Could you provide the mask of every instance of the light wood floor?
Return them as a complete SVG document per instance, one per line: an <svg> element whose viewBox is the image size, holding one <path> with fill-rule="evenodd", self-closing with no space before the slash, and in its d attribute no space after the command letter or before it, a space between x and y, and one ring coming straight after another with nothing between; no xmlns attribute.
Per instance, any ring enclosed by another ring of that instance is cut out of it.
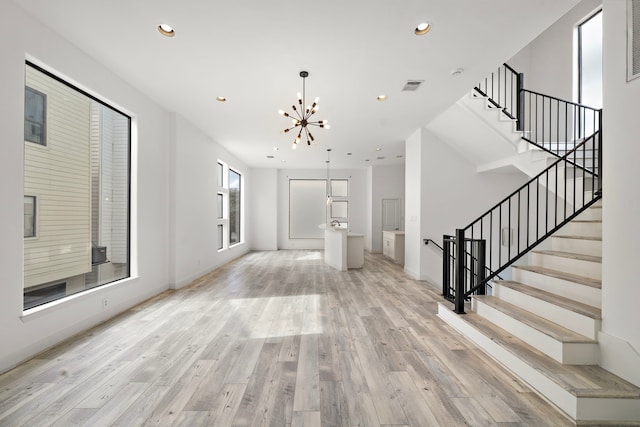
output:
<svg viewBox="0 0 640 427"><path fill-rule="evenodd" d="M367 255L363 269L340 273L323 264L320 251L254 252L221 268L183 290L163 294L71 340L0 376L0 426L86 426L182 425L360 426L571 425L567 420L523 384L466 341L435 316L437 293L427 284L409 279L399 267L377 255Z"/></svg>

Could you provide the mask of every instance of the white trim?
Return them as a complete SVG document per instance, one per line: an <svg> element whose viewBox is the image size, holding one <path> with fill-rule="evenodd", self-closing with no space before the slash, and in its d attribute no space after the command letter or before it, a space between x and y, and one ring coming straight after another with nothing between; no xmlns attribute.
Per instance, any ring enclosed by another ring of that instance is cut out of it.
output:
<svg viewBox="0 0 640 427"><path fill-rule="evenodd" d="M640 77L640 72L634 76L633 71L633 4L634 0L627 0L627 82L629 82L639 77ZM636 0L636 7L640 8L640 0ZM640 9L638 13L640 17ZM640 61L640 57L638 60Z"/></svg>

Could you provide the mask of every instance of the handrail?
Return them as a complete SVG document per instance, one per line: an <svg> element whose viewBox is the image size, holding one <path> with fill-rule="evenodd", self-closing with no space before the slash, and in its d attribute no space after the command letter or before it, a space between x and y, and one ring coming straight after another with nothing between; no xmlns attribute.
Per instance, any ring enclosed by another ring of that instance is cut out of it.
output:
<svg viewBox="0 0 640 427"><path fill-rule="evenodd" d="M530 93L535 95L542 96L546 98L549 98L553 100L576 106L583 107L594 110L599 110L599 109L582 104L570 101L567 101L560 98L534 91L527 89L522 89L522 91Z"/></svg>
<svg viewBox="0 0 640 427"><path fill-rule="evenodd" d="M601 128L601 109L595 108L526 89L521 89L518 95L519 103L522 107L519 117L519 129L523 134L523 139L551 154L560 157L586 137L595 133Z"/></svg>
<svg viewBox="0 0 640 427"><path fill-rule="evenodd" d="M572 150L556 160L556 161L544 170L514 191L502 200L497 203L489 209L478 218L465 227L464 228L465 231L471 227L481 218L485 216L497 208L506 200L516 195L531 184L534 181L546 174L548 170L552 168L561 162L567 162L573 165L571 160L567 159L578 149L584 145L588 140L596 137L599 132L597 132L578 146L577 146ZM574 165L588 173L592 173L592 171L579 165Z"/></svg>
<svg viewBox="0 0 640 427"><path fill-rule="evenodd" d="M435 241L431 239L427 238L428 239L423 239L423 240L426 246L427 245L430 243L432 243L442 251L444 251L443 247L441 246Z"/></svg>
<svg viewBox="0 0 640 427"><path fill-rule="evenodd" d="M445 259L443 263L443 289L454 302L454 311L464 313L464 300L477 291L483 293L488 282L594 203L602 196L601 164L602 142L601 132L597 131L561 157L539 174L510 194L466 227L456 231L456 238L444 235ZM592 158L592 164L575 167L579 157L586 158L588 153ZM468 247L480 254L475 257L466 253ZM474 248L475 242L482 242L482 246ZM458 256L452 257L452 245ZM449 294L453 289L454 295Z"/></svg>
<svg viewBox="0 0 640 427"><path fill-rule="evenodd" d="M491 105L495 107L511 118L516 119L518 118L521 105L519 95L523 87L523 74L519 73L505 63L501 65L498 69L482 80L476 85L474 89L483 96L486 96Z"/></svg>
<svg viewBox="0 0 640 427"><path fill-rule="evenodd" d="M514 74L519 74L518 72L506 63L504 63L503 66Z"/></svg>

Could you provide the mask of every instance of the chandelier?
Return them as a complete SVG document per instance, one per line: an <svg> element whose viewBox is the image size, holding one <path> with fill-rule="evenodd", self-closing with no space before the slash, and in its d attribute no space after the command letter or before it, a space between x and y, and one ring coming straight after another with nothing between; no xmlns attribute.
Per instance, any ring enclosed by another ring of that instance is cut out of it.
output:
<svg viewBox="0 0 640 427"><path fill-rule="evenodd" d="M312 105L306 105L306 99L305 80L309 74L306 70L299 73L303 80L303 89L302 94L298 91L298 107L292 104L293 114L290 114L282 110L277 111L281 116L291 118L293 126L284 130L287 133L298 128L298 134L292 145L293 150L301 140L303 132L308 146L315 140L307 126L316 126L329 129L328 120L311 121L311 117L317 112L319 108L318 104L319 98L316 98Z"/></svg>

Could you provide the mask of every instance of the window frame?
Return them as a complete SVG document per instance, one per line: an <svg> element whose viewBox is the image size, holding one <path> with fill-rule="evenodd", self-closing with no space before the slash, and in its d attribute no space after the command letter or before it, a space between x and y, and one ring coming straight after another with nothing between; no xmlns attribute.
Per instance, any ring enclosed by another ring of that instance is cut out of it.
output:
<svg viewBox="0 0 640 427"><path fill-rule="evenodd" d="M100 280L93 286L87 286L83 289L53 300L44 302L25 308L23 298L23 313L27 313L33 308L47 305L73 295L79 295L84 294L96 288L128 280L132 277L132 272L136 270L132 262L131 244L132 228L132 206L133 202L132 185L132 161L133 127L134 117L112 104L99 98L78 86L69 82L43 67L29 60L24 61L25 71L29 67L54 81L72 90L105 108L123 117L126 121L126 134L122 146L126 153L126 161L122 163L122 167L126 172L126 177L122 181L127 199L123 206L126 210L126 215L122 215L126 222L126 232L124 237L126 241L123 247L126 252L126 258L124 262L124 272L123 276L106 281ZM51 140L47 136L49 126L47 114L50 100L45 93L44 113L45 123L45 136L46 144L32 143L39 145L43 145L50 149ZM77 275L28 287L23 283L23 293L28 289L33 289L48 286L52 283L65 282L78 276ZM35 237L41 237L39 223L40 209L36 204L35 209ZM27 86L26 79L24 87L40 93L38 90ZM38 196L34 202L39 205ZM94 254L89 253L90 260ZM23 272L26 267L23 262ZM25 139L25 143L32 142Z"/></svg>
<svg viewBox="0 0 640 427"><path fill-rule="evenodd" d="M227 177L227 199L229 232L227 240L229 248L233 247L243 242L243 228L242 224L243 216L243 208L242 195L243 175L236 169L228 166ZM237 219L236 224L238 228L237 233L237 239L232 242L232 211L231 194L232 190L230 182L232 172L238 176L238 195Z"/></svg>
<svg viewBox="0 0 640 427"><path fill-rule="evenodd" d="M582 104L583 102L583 42L582 38L583 26L589 22L604 11L601 7L594 11L581 21L577 24L576 28L577 32L577 103Z"/></svg>
<svg viewBox="0 0 640 427"><path fill-rule="evenodd" d="M38 213L37 204L37 196L29 195L24 195L23 198L25 199L30 198L32 199L33 213L31 214L32 218L32 235L25 235L22 237L26 239L33 238L37 238L37 211ZM27 215L25 211L24 216L25 225L26 223L26 219Z"/></svg>
<svg viewBox="0 0 640 427"><path fill-rule="evenodd" d="M46 147L48 138L47 137L47 94L44 93L25 84L25 90L24 121L26 126L27 122L37 124L41 126L42 132L41 141L36 141L28 138L26 132L24 134L24 141L32 143ZM26 92L30 92L35 95L39 96L42 100L43 106L42 105L43 111L43 119L42 123L39 123L27 118L27 99Z"/></svg>

